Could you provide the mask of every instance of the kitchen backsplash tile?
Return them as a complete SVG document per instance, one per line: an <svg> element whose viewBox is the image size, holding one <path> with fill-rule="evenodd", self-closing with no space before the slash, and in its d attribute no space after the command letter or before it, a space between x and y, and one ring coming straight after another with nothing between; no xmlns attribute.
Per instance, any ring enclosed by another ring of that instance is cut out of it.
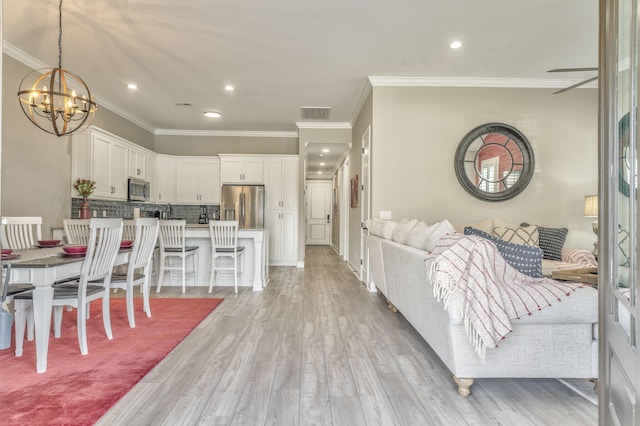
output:
<svg viewBox="0 0 640 426"><path fill-rule="evenodd" d="M155 211L166 212L167 218L184 219L190 224L197 224L200 215L202 211L202 205L176 205L112 201L89 199L92 216L99 217L118 217L126 219L132 219L134 208L140 208L141 217L154 217ZM79 210L82 199L78 198L72 198L71 214L71 218L79 218ZM220 209L219 205L206 205L209 219L219 219L219 213Z"/></svg>

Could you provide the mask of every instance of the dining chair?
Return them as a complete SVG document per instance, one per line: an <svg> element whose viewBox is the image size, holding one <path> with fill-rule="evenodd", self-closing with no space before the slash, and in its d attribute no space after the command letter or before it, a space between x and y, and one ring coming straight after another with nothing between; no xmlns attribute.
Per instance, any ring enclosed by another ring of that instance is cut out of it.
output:
<svg viewBox="0 0 640 426"><path fill-rule="evenodd" d="M88 354L86 328L87 312L89 305L93 300L102 299L102 313L104 329L108 339L112 339L109 304L109 289L112 271L120 246L122 238L122 219L89 219L89 236L86 254L83 261L80 277L77 284L66 284L53 287L54 337L60 337L63 306L74 306L77 310L77 329L80 351L82 355ZM14 295L14 301L16 305L16 355L22 355L24 330L27 317L32 306L33 291Z"/></svg>
<svg viewBox="0 0 640 426"><path fill-rule="evenodd" d="M14 284L10 283L11 279L11 264L7 263L2 263L2 271L3 277L0 281L2 284L2 291L0 291L0 305L11 302L14 296L23 292L29 291L35 288L33 285L24 283ZM14 312L9 312L0 308L0 350L6 349L10 347L11 337L11 324L13 321ZM33 340L33 326L32 321L28 328L29 340Z"/></svg>
<svg viewBox="0 0 640 426"><path fill-rule="evenodd" d="M29 249L36 245L38 240L42 240L41 228L42 226L42 217L2 217L0 229L0 242L3 248L7 248L15 250Z"/></svg>
<svg viewBox="0 0 640 426"><path fill-rule="evenodd" d="M153 255L159 231L158 218L142 218L134 221L135 225L135 233L132 238L134 242L126 274L113 274L111 279L110 286L113 289L122 289L126 291L126 301L128 321L131 328L135 328L134 299L134 286L140 286L143 294L143 311L146 313L147 317L151 317L149 298L149 280L151 273L151 268Z"/></svg>
<svg viewBox="0 0 640 426"><path fill-rule="evenodd" d="M243 263L240 265L240 260L244 261L244 253L245 247L239 246L237 244L239 221L212 221L209 225L212 251L211 272L209 287L209 293L211 293L217 274L221 271L233 271L235 292L237 294L238 280L238 275L244 268ZM226 257L230 257L232 261L227 263L218 261Z"/></svg>
<svg viewBox="0 0 640 426"><path fill-rule="evenodd" d="M90 219L64 219L63 224L66 238L68 244L81 245L87 245L88 243L90 231L89 229Z"/></svg>
<svg viewBox="0 0 640 426"><path fill-rule="evenodd" d="M198 254L198 246L186 246L186 220L159 220L159 226L160 258L160 268L156 293L160 292L165 271L169 271L170 279L172 271L181 271L182 283L182 293L185 293L187 273L186 272L186 258L192 257L193 265L193 272L187 275L193 275L194 283L197 286ZM171 258L178 258L180 264L176 266L171 265Z"/></svg>
<svg viewBox="0 0 640 426"><path fill-rule="evenodd" d="M136 220L123 220L123 234L122 239L124 240L128 240L130 241L135 240L136 230Z"/></svg>

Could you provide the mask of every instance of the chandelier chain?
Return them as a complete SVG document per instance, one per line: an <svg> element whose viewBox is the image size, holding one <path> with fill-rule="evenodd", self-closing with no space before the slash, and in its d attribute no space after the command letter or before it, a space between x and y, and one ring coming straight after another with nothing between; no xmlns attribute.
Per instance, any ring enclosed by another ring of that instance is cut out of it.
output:
<svg viewBox="0 0 640 426"><path fill-rule="evenodd" d="M58 46L59 50L58 63L58 68L62 69L62 0L60 0L59 3L59 29Z"/></svg>

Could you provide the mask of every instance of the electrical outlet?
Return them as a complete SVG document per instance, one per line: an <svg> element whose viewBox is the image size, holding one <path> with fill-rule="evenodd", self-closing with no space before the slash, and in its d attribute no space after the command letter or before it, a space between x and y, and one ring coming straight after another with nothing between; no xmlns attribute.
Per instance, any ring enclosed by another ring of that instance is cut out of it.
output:
<svg viewBox="0 0 640 426"><path fill-rule="evenodd" d="M390 211L380 211L380 219L385 220L391 220L392 218L392 212Z"/></svg>

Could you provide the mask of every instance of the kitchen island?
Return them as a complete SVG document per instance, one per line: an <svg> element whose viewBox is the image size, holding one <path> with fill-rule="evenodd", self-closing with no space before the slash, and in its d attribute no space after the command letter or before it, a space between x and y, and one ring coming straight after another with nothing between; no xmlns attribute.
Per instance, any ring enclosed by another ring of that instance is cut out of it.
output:
<svg viewBox="0 0 640 426"><path fill-rule="evenodd" d="M260 229L238 229L238 245L245 247L243 274L240 275L239 286L251 286L254 291L262 291L268 283L268 230ZM199 246L197 280L197 286L209 286L211 270L211 245L209 229L208 225L188 224L186 231L186 246ZM215 285L224 286L234 286L233 273L220 272ZM231 262L231 258L221 258L218 262ZM165 278L163 286L170 285L169 279ZM193 285L188 279L187 286ZM174 284L179 285L178 280L174 280ZM189 261L186 266L189 268Z"/></svg>

